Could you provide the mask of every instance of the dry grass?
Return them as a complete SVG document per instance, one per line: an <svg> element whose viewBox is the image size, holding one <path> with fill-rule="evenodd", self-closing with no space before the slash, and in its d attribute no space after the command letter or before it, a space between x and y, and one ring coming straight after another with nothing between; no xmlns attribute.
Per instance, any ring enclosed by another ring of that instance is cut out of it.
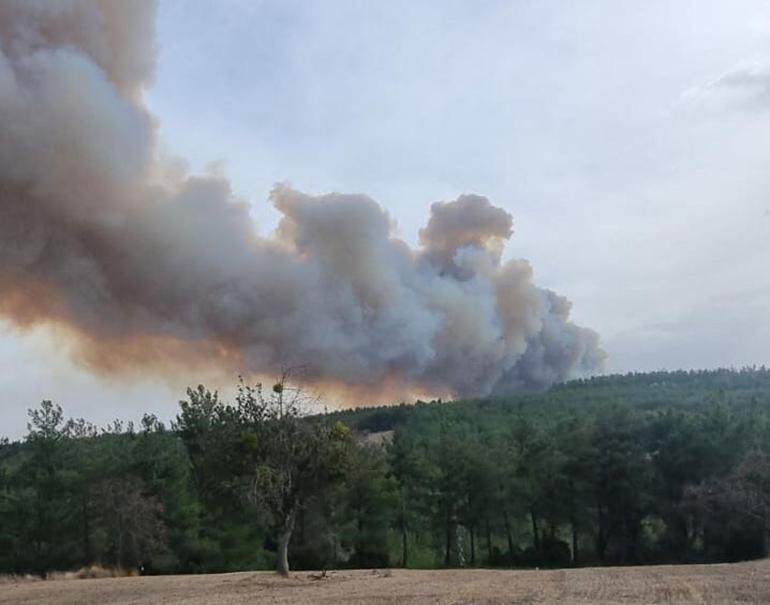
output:
<svg viewBox="0 0 770 605"><path fill-rule="evenodd" d="M22 575L16 575L0 574L0 585L7 584L25 582L40 581L42 578L28 574Z"/></svg>
<svg viewBox="0 0 770 605"><path fill-rule="evenodd" d="M39 576L29 574L21 575L0 575L0 584L15 584L28 582L53 581L83 579L95 579L129 577L134 577L140 575L136 569L126 568L115 568L103 567L99 565L90 565L92 566L83 567L78 570L62 572L56 571L47 573L44 579Z"/></svg>
<svg viewBox="0 0 770 605"><path fill-rule="evenodd" d="M562 603L611 605L618 604L698 604L770 603L770 560L738 564L581 569L540 571L468 570L417 571L405 570L381 571L361 570L320 573L294 573L288 580L266 572L189 576L135 577L73 581L17 582L4 584L0 592L0 603L41 604L45 603L80 604L112 603L126 605L130 603L197 604L244 604L248 603L297 604L375 603L386 604L446 603L451 604L551 604Z"/></svg>
<svg viewBox="0 0 770 605"><path fill-rule="evenodd" d="M77 579L98 579L109 578L134 577L140 575L136 569L126 568L115 568L103 567L99 565L92 565L78 569L77 571L65 572L50 572L45 579L50 580Z"/></svg>

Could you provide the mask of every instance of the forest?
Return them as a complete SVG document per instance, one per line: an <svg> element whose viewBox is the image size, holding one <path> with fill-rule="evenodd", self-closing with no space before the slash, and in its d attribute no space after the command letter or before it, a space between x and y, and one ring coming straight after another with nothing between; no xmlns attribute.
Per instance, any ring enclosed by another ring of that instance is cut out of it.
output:
<svg viewBox="0 0 770 605"><path fill-rule="evenodd" d="M149 413L137 424L117 422L99 429L83 419L68 419L61 407L47 400L29 412L29 432L21 442L0 442L0 573L44 573L95 564L138 569L147 574L211 572L279 568L282 554L295 569L394 567L553 567L731 561L764 557L770 544L770 370L763 367L738 370L660 372L600 377L561 384L543 393L449 402L432 401L307 416L290 386L281 379L270 389L240 385L236 400L227 402L202 386L188 391L175 420L167 425Z"/></svg>

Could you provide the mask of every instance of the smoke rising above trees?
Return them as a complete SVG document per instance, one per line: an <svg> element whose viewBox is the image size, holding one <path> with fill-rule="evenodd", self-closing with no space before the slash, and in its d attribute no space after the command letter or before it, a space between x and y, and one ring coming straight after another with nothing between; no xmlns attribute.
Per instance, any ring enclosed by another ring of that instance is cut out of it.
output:
<svg viewBox="0 0 770 605"><path fill-rule="evenodd" d="M568 300L534 284L531 266L524 260L502 261L503 247L512 234L512 216L480 196L464 195L454 201L435 203L416 249L393 235L393 220L378 203L362 194L305 195L284 184L275 187L269 199L282 217L274 234L258 235L249 216L249 207L222 177L189 175L158 154L156 121L143 104L142 93L151 83L154 63L154 3L74 0L60 3L6 0L0 1L0 315L22 326L43 324L61 327L75 344L76 359L96 372L119 374L136 370L169 371L211 366L230 372L267 374L285 365L302 365L307 382L339 393L399 394L412 393L465 396L544 388L559 380L600 371L605 356L593 331L572 324Z"/></svg>

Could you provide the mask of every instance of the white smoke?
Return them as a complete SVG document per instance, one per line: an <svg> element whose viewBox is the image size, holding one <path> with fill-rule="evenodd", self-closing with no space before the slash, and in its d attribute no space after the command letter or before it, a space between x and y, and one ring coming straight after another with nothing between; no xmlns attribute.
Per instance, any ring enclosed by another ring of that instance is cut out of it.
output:
<svg viewBox="0 0 770 605"><path fill-rule="evenodd" d="M365 195L308 196L283 185L275 188L270 200L283 216L274 235L259 237L249 219L247 204L235 197L224 178L181 175L157 157L155 123L142 103L142 91L151 81L154 58L154 3L140 0L0 0L0 314L20 324L48 323L66 327L78 344L78 358L96 371L113 372L212 365L257 374L272 373L283 365L301 365L308 381L339 390L375 392L419 392L465 396L546 387L552 383L599 370L605 357L594 332L571 324L567 299L535 286L526 260L501 261L503 246L512 233L512 216L482 197L467 195L451 202L434 204L416 250L393 236L387 212Z"/></svg>

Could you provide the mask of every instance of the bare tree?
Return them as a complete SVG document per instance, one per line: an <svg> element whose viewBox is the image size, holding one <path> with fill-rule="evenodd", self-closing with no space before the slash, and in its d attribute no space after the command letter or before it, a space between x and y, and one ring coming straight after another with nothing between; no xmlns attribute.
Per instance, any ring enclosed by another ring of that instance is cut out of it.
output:
<svg viewBox="0 0 770 605"><path fill-rule="evenodd" d="M103 507L103 514L110 532L115 563L119 567L138 567L166 549L166 528L163 518L163 506L157 498L146 493L144 484L135 477L104 480L98 488Z"/></svg>

